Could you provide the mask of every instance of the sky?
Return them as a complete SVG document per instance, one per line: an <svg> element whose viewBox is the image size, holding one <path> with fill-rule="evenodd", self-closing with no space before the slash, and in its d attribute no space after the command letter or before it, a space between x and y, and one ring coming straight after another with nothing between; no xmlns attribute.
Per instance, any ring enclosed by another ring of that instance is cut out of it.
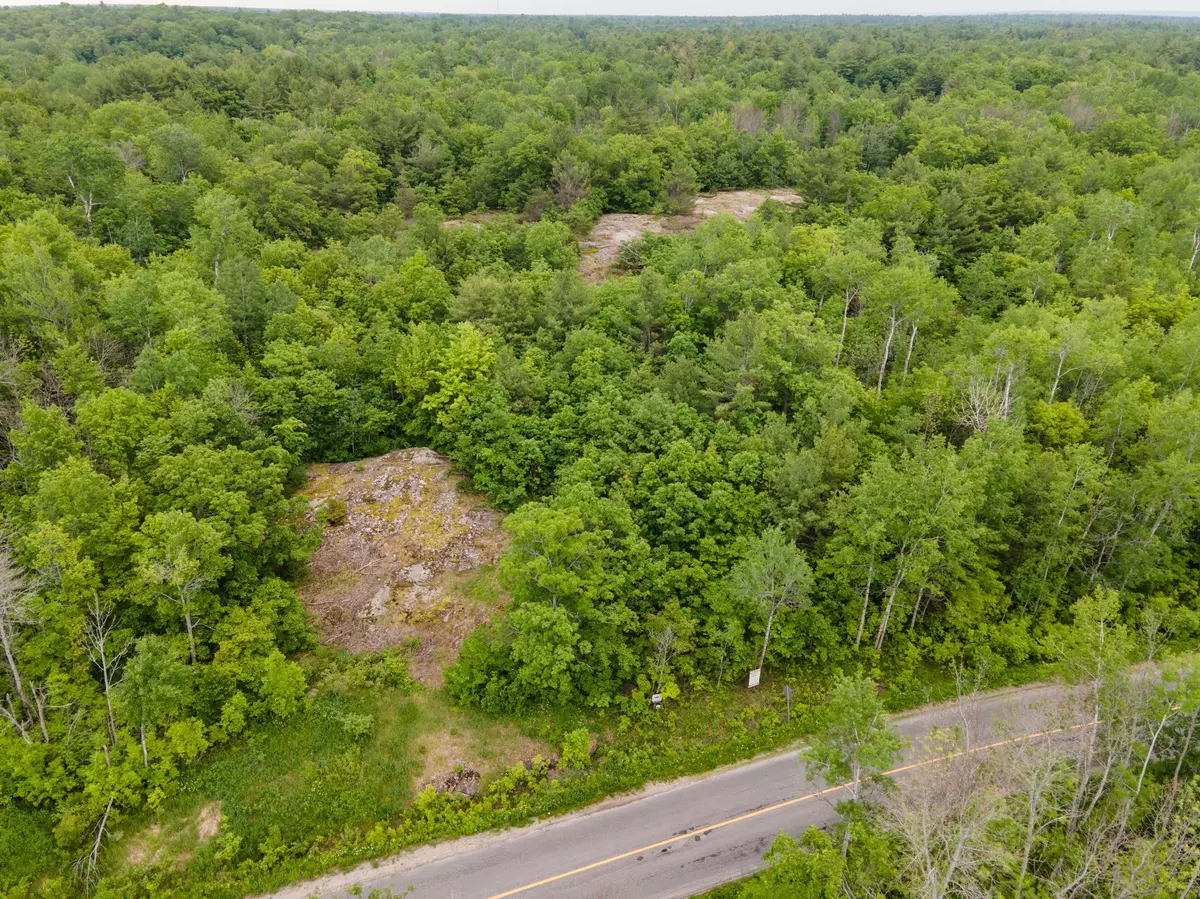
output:
<svg viewBox="0 0 1200 899"><path fill-rule="evenodd" d="M1200 0L1145 0L1140 6L1133 0L261 0L255 6L291 9L352 10L378 12L430 12L476 14L483 13L577 15L655 15L710 16L868 14L879 15L953 15L1016 12L1054 12L1189 15L1200 16ZM179 5L228 7L237 5L237 0L195 0ZM6 0L6 6L41 5L25 0ZM130 5L149 5L150 0L125 0Z"/></svg>

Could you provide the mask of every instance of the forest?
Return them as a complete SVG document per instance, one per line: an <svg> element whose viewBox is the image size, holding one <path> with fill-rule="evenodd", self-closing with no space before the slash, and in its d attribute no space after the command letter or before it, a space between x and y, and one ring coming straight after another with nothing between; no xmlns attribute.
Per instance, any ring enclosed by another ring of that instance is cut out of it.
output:
<svg viewBox="0 0 1200 899"><path fill-rule="evenodd" d="M744 682L748 672L865 673L896 691L957 670L981 670L988 684L1020 680L1097 622L1125 635L1104 671L1196 646L1200 620L1200 28L1193 20L1087 18L667 20L404 16L65 7L0 12L0 746L0 856L38 828L69 863L38 872L0 866L7 895L175 896L167 870L152 881L109 878L105 847L120 822L171 797L188 766L304 710L333 680L295 586L325 524L297 494L307 463L359 460L405 446L444 452L507 518L511 544L499 563L507 608L468 638L443 688L454 704L504 718L549 708L631 717L657 692L668 705ZM646 234L622 246L612 278L582 278L580 242L603 213L688 214L699 195L739 188L790 188L801 203L766 202L747 222L713 215L686 234ZM1122 819L1128 833L1179 828L1192 732L1174 762L1148 761ZM200 858L208 878L275 858L262 846L225 844ZM1089 765L1055 757L1049 769L1096 815L1113 783L1088 793ZM404 681L400 656L384 654L355 668L362 684ZM890 896L975 895L959 883L935 895L868 864ZM1052 854L1086 853L1090 831L1078 806ZM1146 739L1137 724L1104 744L1129 748L1125 767ZM804 856L844 865L847 854L811 838ZM1091 892L1102 896L1181 896L1182 881L1163 879L1156 892Z"/></svg>

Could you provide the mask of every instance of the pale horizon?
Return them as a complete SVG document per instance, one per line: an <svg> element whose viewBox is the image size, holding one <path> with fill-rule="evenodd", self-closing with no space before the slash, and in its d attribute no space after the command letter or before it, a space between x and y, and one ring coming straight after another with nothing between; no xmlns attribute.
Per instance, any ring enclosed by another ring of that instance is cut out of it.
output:
<svg viewBox="0 0 1200 899"><path fill-rule="evenodd" d="M1200 0L1155 0L1153 10L1132 10L1128 0L1057 0L1042 7L1031 5L1030 0L990 0L976 5L955 0L846 0L842 2L819 2L791 3L786 0L747 0L735 3L728 0L573 0L407 0L348 2L334 0L281 0L263 5L232 4L223 0L198 0L186 3L163 3L141 0L107 4L116 7L165 5L175 7L214 8L263 12L284 11L353 12L385 14L514 15L543 16L741 18L805 16L895 16L910 17L1021 15L1096 15L1144 18L1165 17L1200 17ZM62 3L36 0L17 0L4 4L4 8L58 6ZM99 3L67 0L70 6L95 6Z"/></svg>

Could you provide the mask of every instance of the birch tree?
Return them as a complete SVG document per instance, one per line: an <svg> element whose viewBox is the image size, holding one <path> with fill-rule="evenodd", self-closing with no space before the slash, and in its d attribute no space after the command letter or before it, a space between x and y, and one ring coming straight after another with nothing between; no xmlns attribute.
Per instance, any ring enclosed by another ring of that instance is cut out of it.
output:
<svg viewBox="0 0 1200 899"><path fill-rule="evenodd" d="M65 196L73 203L78 205L91 232L95 210L118 199L125 166L116 152L100 142L81 134L62 135L44 141L36 165L37 172L48 189Z"/></svg>
<svg viewBox="0 0 1200 899"><path fill-rule="evenodd" d="M10 548L0 543L0 646L3 650L6 664L17 698L22 705L27 707L30 701L17 659L17 640L20 630L34 620L33 602L37 592L36 583L12 560Z"/></svg>
<svg viewBox="0 0 1200 899"><path fill-rule="evenodd" d="M148 636L138 639L135 649L126 666L125 675L116 692L119 707L125 720L138 730L144 768L149 766L148 736L160 725L183 717L190 701L192 670L183 660L177 647L166 637Z"/></svg>
<svg viewBox="0 0 1200 899"><path fill-rule="evenodd" d="M924 741L918 760L930 763L914 769L899 788L886 794L882 802L884 827L905 846L905 874L913 899L946 899L951 896L986 895L976 880L976 873L988 863L995 853L987 831L1004 814L1003 792L988 758L961 738L961 733L935 731Z"/></svg>
<svg viewBox="0 0 1200 899"><path fill-rule="evenodd" d="M949 313L957 296L956 291L936 276L926 261L910 250L896 263L878 272L865 292L865 300L873 321L882 330L883 338L881 355L876 367L875 386L877 395L881 393L888 366L903 355L903 377L908 376L921 327L940 319Z"/></svg>
<svg viewBox="0 0 1200 899"><path fill-rule="evenodd" d="M102 604L98 594L94 593L92 603L86 608L83 629L84 646L89 659L100 674L106 705L110 740L117 741L117 729L113 703L113 690L118 685L117 672L122 660L130 648L129 638L122 639L118 633L115 618L112 609Z"/></svg>
<svg viewBox="0 0 1200 899"><path fill-rule="evenodd" d="M813 576L805 555L791 543L779 528L771 528L750 543L745 558L734 567L730 581L731 590L735 597L749 604L764 623L764 634L759 663L760 669L765 662L773 625L779 612L785 608L795 610L809 606L813 581Z"/></svg>
<svg viewBox="0 0 1200 899"><path fill-rule="evenodd" d="M1047 649L1058 657L1060 671L1068 684L1074 685L1084 725L1077 730L1079 747L1074 756L1075 785L1066 817L1069 835L1077 831L1106 788L1113 773L1115 751L1111 721L1116 718L1126 684L1126 668L1132 646L1126 628L1119 618L1120 598L1116 591L1100 588L1072 606L1073 624L1056 629L1046 640Z"/></svg>
<svg viewBox="0 0 1200 899"><path fill-rule="evenodd" d="M870 678L860 673L849 676L838 674L822 709L820 722L809 746L801 755L806 777L810 782L820 778L830 785L844 784L849 799L844 814L841 856L847 856L851 838L849 816L863 802L869 788L879 783L879 777L893 766L903 746L903 741L885 715L877 684Z"/></svg>
<svg viewBox="0 0 1200 899"><path fill-rule="evenodd" d="M843 561L854 560L854 571L866 571L872 588L865 594L859 617L872 615L866 607L875 595L879 595L874 647L882 651L892 618L914 608L917 596L924 591L942 591L971 578L985 532L977 514L983 500L980 482L954 449L939 440L917 445L895 462L885 456L877 457L857 485L842 499L836 512L841 520L853 523L837 532L830 547L831 555Z"/></svg>
<svg viewBox="0 0 1200 899"><path fill-rule="evenodd" d="M222 554L223 542L216 529L205 521L197 520L189 512L171 511L151 515L143 524L140 535L142 547L135 557L142 578L154 598L166 606L175 606L184 621L192 664L197 662L195 630L197 616L202 613L205 591L214 586L232 563Z"/></svg>

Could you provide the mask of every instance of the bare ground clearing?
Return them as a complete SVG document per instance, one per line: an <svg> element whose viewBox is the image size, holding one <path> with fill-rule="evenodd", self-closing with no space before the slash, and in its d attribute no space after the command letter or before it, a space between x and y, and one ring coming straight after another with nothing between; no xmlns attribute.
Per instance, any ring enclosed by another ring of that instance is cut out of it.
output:
<svg viewBox="0 0 1200 899"><path fill-rule="evenodd" d="M644 234L688 234L705 219L718 214L729 214L741 221L745 220L768 199L783 203L801 203L801 196L787 189L722 191L710 196L698 196L692 215L672 216L617 213L602 215L582 244L579 270L589 281L598 282L608 277L617 258L621 245Z"/></svg>
<svg viewBox="0 0 1200 899"><path fill-rule="evenodd" d="M504 602L495 580L495 563L508 538L501 526L503 516L479 497L461 488L461 477L445 457L427 448L398 450L363 462L311 465L304 490L314 515L345 502L345 518L326 525L322 543L310 560L308 575L298 585L300 596L317 621L322 641L356 652L377 650L396 645L414 645L410 658L414 678L433 687L441 684L443 666L456 658L463 639Z"/></svg>
<svg viewBox="0 0 1200 899"><path fill-rule="evenodd" d="M417 749L423 760L422 769L416 780L417 790L431 784L439 791L471 793L473 789L485 784L511 767L539 756L546 758L553 754L553 748L542 741L531 738L510 722L462 712L450 706L442 693L422 690L413 697L421 714L423 732Z"/></svg>
<svg viewBox="0 0 1200 899"><path fill-rule="evenodd" d="M484 224L496 221L503 213L484 210L473 210L459 217L444 219L443 228L455 228L467 226L480 230Z"/></svg>
<svg viewBox="0 0 1200 899"><path fill-rule="evenodd" d="M167 822L166 826L159 824L150 825L141 831L126 838L122 850L126 864L133 866L159 863L166 859L184 861L191 856L196 847L207 843L221 832L221 801L207 803L199 808L194 818L184 818Z"/></svg>

